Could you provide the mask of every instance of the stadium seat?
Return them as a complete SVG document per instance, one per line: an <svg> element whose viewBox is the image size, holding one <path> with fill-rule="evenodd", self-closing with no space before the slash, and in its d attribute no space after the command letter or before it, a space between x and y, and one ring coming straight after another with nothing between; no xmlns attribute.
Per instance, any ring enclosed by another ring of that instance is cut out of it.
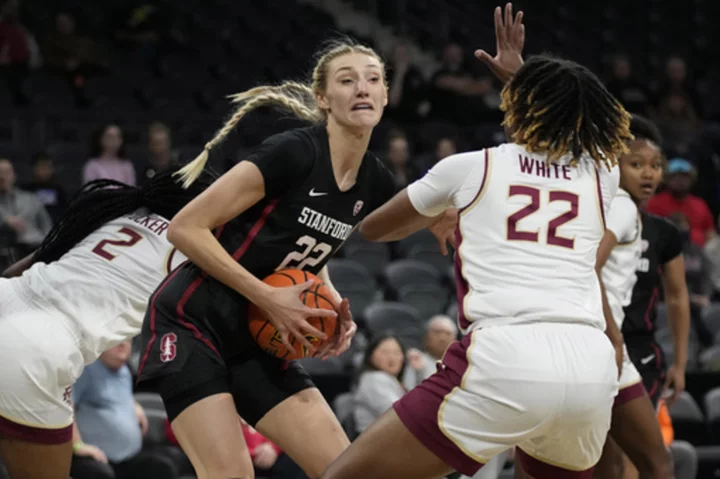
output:
<svg viewBox="0 0 720 479"><path fill-rule="evenodd" d="M412 347L421 348L424 334L424 324L415 308L405 304L394 302L376 302L368 307L365 311L364 315L367 327L373 335L382 334L388 332L392 332L402 339L406 347Z"/></svg>
<svg viewBox="0 0 720 479"><path fill-rule="evenodd" d="M713 303L704 310L703 315L703 319L711 333L714 335L720 332L720 303Z"/></svg>
<svg viewBox="0 0 720 479"><path fill-rule="evenodd" d="M162 445L168 443L166 434L165 423L167 416L165 410L147 409L145 413L148 420L148 432L144 439L147 442L154 445Z"/></svg>
<svg viewBox="0 0 720 479"><path fill-rule="evenodd" d="M715 345L701 352L699 356L699 361L701 368L705 371L720 371L720 345ZM690 351L688 351L688 357L690 357Z"/></svg>
<svg viewBox="0 0 720 479"><path fill-rule="evenodd" d="M418 245L431 246L437 246L437 241L433 234L425 228L400 241L395 244L397 255L401 257L407 257L413 247Z"/></svg>
<svg viewBox="0 0 720 479"><path fill-rule="evenodd" d="M659 330L663 329L664 330L668 329L669 325L667 307L665 303L658 303L657 308L656 329Z"/></svg>
<svg viewBox="0 0 720 479"><path fill-rule="evenodd" d="M698 458L698 472L696 477L699 479L708 478L715 478L720 477L720 446L714 445L716 446L702 446L696 447L696 450Z"/></svg>
<svg viewBox="0 0 720 479"><path fill-rule="evenodd" d="M679 440L685 440L695 445L705 445L709 443L709 436L706 424L701 410L693 398L687 391L683 391L669 410L671 417L675 433L675 438Z"/></svg>
<svg viewBox="0 0 720 479"><path fill-rule="evenodd" d="M345 245L343 249L346 258L353 260L362 265L368 270L373 277L378 277L390 260L390 252L388 247L385 243L357 242L351 244Z"/></svg>
<svg viewBox="0 0 720 479"><path fill-rule="evenodd" d="M714 439L716 443L720 443L720 387L716 387L706 393L703 399L704 407L707 419L707 421Z"/></svg>
<svg viewBox="0 0 720 479"><path fill-rule="evenodd" d="M457 302L453 301L449 306L446 311L446 315L450 317L455 322L458 318L459 309L458 304Z"/></svg>
<svg viewBox="0 0 720 479"><path fill-rule="evenodd" d="M151 410L155 410L165 412L165 409L163 401L160 395L156 393L148 392L139 392L134 394L135 399L146 411Z"/></svg>
<svg viewBox="0 0 720 479"><path fill-rule="evenodd" d="M452 255L445 256L441 253L438 245L422 244L416 244L411 247L406 258L416 260L430 265L436 268L440 274L444 274L451 263Z"/></svg>
<svg viewBox="0 0 720 479"><path fill-rule="evenodd" d="M441 274L433 267L421 262L407 259L395 261L389 264L385 269L383 275L385 281L393 294L397 295L402 288L407 286L414 285L422 286L429 284L441 285Z"/></svg>
<svg viewBox="0 0 720 479"><path fill-rule="evenodd" d="M349 259L332 259L328 264L330 276L334 286L342 296L348 298L353 316L357 319L361 319L365 308L368 306L380 296L374 279L363 266Z"/></svg>
<svg viewBox="0 0 720 479"><path fill-rule="evenodd" d="M415 308L419 313L421 318L427 320L432 316L443 312L447 303L448 295L447 291L443 287L429 283L424 285L411 285L402 287L398 293L398 300Z"/></svg>

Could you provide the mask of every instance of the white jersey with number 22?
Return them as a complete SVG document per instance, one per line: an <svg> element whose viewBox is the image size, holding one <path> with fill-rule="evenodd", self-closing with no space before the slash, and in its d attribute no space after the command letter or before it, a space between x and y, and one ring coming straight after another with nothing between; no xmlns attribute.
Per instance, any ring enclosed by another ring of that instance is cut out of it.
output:
<svg viewBox="0 0 720 479"><path fill-rule="evenodd" d="M517 144L504 144L494 148L455 155L442 160L422 178L408 187L409 199L417 211L426 216L435 216L451 206L460 209L456 238L455 268L458 292L459 322L464 331L478 327L531 322L559 322L587 324L605 330L599 282L595 270L597 248L605 230L605 216L618 188L619 168L598 167L590 157L583 156L574 166L568 156L548 165L545 155L530 152Z"/></svg>

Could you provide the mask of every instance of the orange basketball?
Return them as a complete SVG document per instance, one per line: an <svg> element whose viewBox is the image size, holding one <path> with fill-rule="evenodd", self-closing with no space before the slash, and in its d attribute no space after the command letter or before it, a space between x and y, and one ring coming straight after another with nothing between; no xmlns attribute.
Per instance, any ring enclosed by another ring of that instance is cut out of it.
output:
<svg viewBox="0 0 720 479"><path fill-rule="evenodd" d="M278 358L288 360L300 359L307 356L308 352L306 348L298 343L293 335L289 335L289 341L295 350L294 354L282 343L279 333L273 324L269 322L255 305L251 304L249 308L249 328L252 336L264 351ZM311 273L295 269L286 269L275 272L263 280L266 284L276 287L287 287L313 280L314 282L307 290L300 295L300 299L310 308L320 308L330 310L334 310L331 300L332 294L322 281L318 277ZM319 338L309 335L305 337L318 348L330 341L336 330L337 324L336 318L329 318L313 317L308 319L309 323L327 335L328 339L324 341Z"/></svg>

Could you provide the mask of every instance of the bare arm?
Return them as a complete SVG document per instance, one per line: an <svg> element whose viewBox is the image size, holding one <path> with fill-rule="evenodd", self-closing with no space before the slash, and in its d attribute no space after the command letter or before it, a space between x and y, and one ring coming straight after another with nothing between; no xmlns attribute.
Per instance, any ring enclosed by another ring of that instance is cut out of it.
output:
<svg viewBox="0 0 720 479"><path fill-rule="evenodd" d="M425 217L417 211L410 201L406 189L404 189L387 202L364 219L360 226L360 232L366 240L384 242L395 241L405 238L418 231L433 224L439 217Z"/></svg>
<svg viewBox="0 0 720 479"><path fill-rule="evenodd" d="M665 296L665 302L668 309L670 325L672 331L674 354L674 365L684 371L686 367L690 319L689 295L686 282L683 256L679 255L664 265L663 281Z"/></svg>
<svg viewBox="0 0 720 479"><path fill-rule="evenodd" d="M9 278L16 277L22 275L24 271L30 268L34 263L33 257L35 253L33 252L10 266L2 273L2 278Z"/></svg>
<svg viewBox="0 0 720 479"><path fill-rule="evenodd" d="M606 292L602 278L602 269L607 261L613 248L617 245L617 240L614 234L610 231L606 230L598 248L596 260L596 270L601 290L604 317L606 322L606 334L616 348L621 347L623 343L623 339L622 334L615 321L607 297Z"/></svg>

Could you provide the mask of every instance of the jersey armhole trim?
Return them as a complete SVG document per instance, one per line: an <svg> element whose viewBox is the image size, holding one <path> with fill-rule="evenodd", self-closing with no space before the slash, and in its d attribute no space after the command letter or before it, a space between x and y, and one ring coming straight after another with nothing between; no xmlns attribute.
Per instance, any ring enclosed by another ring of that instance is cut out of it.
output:
<svg viewBox="0 0 720 479"><path fill-rule="evenodd" d="M490 150L488 147L485 151L485 159L483 173L483 178L476 194L472 201L465 206L459 209L459 214L462 214L471 209L478 204L484 195L488 181L488 177L491 171L491 159Z"/></svg>
<svg viewBox="0 0 720 479"><path fill-rule="evenodd" d="M601 220L603 226L603 230L607 229L604 207L603 195L601 182L600 178L600 174L597 167L595 167L594 170L596 182L596 189L597 205L599 216Z"/></svg>

